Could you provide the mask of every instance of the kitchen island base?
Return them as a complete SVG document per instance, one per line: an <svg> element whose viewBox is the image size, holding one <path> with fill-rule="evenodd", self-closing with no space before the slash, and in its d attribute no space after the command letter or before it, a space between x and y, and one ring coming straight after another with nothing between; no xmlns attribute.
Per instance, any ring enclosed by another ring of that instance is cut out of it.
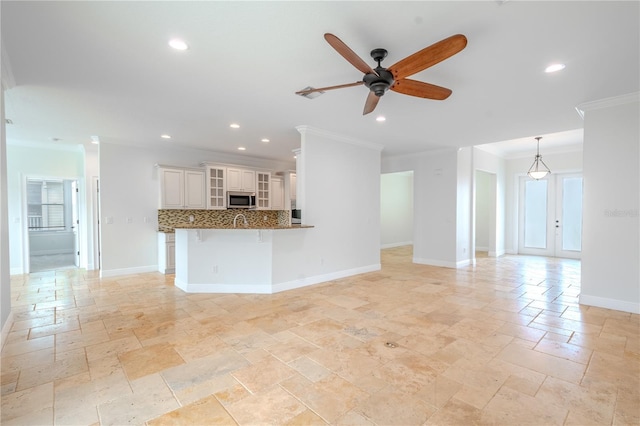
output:
<svg viewBox="0 0 640 426"><path fill-rule="evenodd" d="M269 294L320 283L358 274L380 270L380 264L370 265L360 268L330 272L323 271L321 264L310 259L309 253L314 251L307 247L308 232L313 232L311 227L307 227L280 229L176 229L176 266L175 285L183 291L191 293L246 293Z"/></svg>

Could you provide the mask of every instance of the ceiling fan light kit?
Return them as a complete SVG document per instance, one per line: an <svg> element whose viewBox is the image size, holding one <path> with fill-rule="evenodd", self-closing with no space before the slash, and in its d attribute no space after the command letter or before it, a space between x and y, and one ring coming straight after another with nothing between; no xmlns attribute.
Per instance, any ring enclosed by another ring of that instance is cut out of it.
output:
<svg viewBox="0 0 640 426"><path fill-rule="evenodd" d="M539 142L542 137L536 137L537 143L537 152L534 161L532 165L528 170L527 175L533 179L538 180L543 178L547 175L551 173L550 169L548 167L544 162L541 155L539 153Z"/></svg>
<svg viewBox="0 0 640 426"><path fill-rule="evenodd" d="M387 50L382 48L373 49L370 53L371 57L377 62L377 67L373 69L334 34L326 33L324 36L326 41L342 56L357 69L365 74L361 81L340 85L321 88L314 88L308 87L295 93L307 97L314 93L360 85L365 85L370 91L365 103L363 115L370 113L375 109L379 100L389 89L398 93L423 98L437 100L443 100L449 97L452 93L450 89L419 81L405 78L424 70L454 55L466 47L468 41L464 35L458 34L444 39L405 58L388 68L381 67L381 62L388 54Z"/></svg>

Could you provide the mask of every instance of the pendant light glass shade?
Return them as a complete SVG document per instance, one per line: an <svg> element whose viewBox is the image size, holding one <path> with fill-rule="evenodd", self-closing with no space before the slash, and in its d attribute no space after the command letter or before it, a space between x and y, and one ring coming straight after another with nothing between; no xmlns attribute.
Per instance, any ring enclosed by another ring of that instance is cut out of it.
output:
<svg viewBox="0 0 640 426"><path fill-rule="evenodd" d="M534 161L532 165L528 170L527 175L536 180L543 179L546 175L551 173L550 169L547 166L542 159L542 157L539 153L539 140L543 137L536 137L537 143L537 153L535 157Z"/></svg>

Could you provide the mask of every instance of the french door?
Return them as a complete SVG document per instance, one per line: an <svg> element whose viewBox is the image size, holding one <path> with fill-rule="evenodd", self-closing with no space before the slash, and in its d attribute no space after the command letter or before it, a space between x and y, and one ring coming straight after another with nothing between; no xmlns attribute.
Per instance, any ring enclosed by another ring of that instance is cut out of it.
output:
<svg viewBox="0 0 640 426"><path fill-rule="evenodd" d="M579 259L581 254L582 236L582 208L583 180L581 174L551 174L545 178L536 181L528 177L520 177L519 235L519 253L548 256Z"/></svg>

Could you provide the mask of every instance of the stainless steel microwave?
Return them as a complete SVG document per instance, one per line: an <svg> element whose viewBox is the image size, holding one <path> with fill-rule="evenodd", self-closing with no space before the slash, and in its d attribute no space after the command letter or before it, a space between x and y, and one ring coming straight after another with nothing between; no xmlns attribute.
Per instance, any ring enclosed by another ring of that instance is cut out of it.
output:
<svg viewBox="0 0 640 426"><path fill-rule="evenodd" d="M227 209L255 209L255 193L249 192L241 192L227 191Z"/></svg>

